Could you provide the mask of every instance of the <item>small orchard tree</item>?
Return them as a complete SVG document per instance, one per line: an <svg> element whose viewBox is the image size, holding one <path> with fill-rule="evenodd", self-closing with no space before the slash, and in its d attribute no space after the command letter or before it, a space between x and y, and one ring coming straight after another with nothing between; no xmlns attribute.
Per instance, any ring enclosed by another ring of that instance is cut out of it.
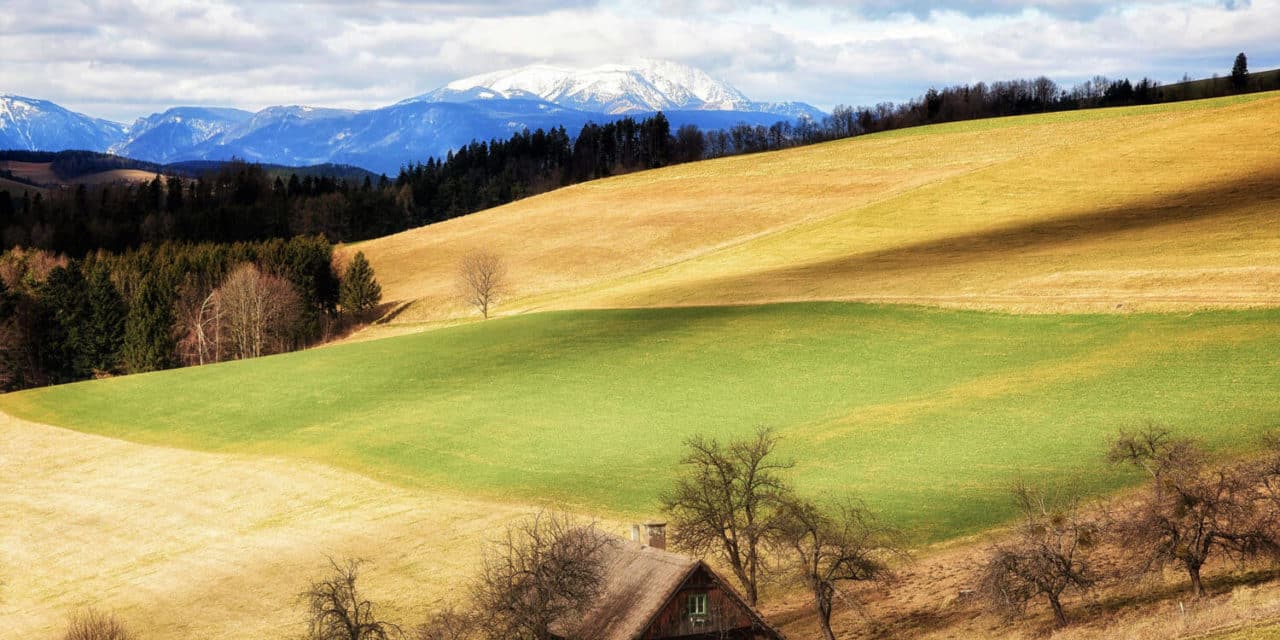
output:
<svg viewBox="0 0 1280 640"><path fill-rule="evenodd" d="M711 554L723 560L730 568L743 586L747 600L753 606L757 604L764 565L761 555L770 536L778 532L782 522L783 507L792 492L780 473L794 466L789 462L778 461L771 456L779 441L770 430L761 428L752 438L731 441L725 444L698 435L686 442L687 453L682 460L684 468L673 489L662 496L663 508L671 519L674 531L672 540L675 545L699 555Z"/></svg>
<svg viewBox="0 0 1280 640"><path fill-rule="evenodd" d="M1233 88L1237 91L1242 91L1247 88L1249 76L1248 66L1246 54L1242 52L1236 56L1230 76L1231 81Z"/></svg>
<svg viewBox="0 0 1280 640"><path fill-rule="evenodd" d="M863 505L852 500L841 503L835 509L827 510L807 500L792 497L781 510L781 520L776 542L782 563L810 592L825 640L836 640L830 623L837 597L842 595L840 585L846 582L883 581L891 576L890 559L901 554L900 536L891 529L879 523Z"/></svg>
<svg viewBox="0 0 1280 640"><path fill-rule="evenodd" d="M1055 502L1043 492L1018 484L1012 491L1024 518L1011 541L993 547L982 569L979 581L979 592L988 604L1008 617L1019 616L1030 602L1041 599L1049 605L1057 625L1064 626L1068 622L1062 602L1063 595L1069 591L1087 591L1098 580L1089 558L1097 543L1100 528L1098 524L1081 516L1075 497Z"/></svg>
<svg viewBox="0 0 1280 640"><path fill-rule="evenodd" d="M460 262L458 274L458 290L468 304L480 311L486 320L494 307L507 291L507 269L505 260L500 256L490 252L477 250L466 254Z"/></svg>
<svg viewBox="0 0 1280 640"><path fill-rule="evenodd" d="M564 515L542 513L509 526L503 537L492 544L485 552L482 571L472 586L471 593L475 610L485 612L477 621L482 635L490 640L551 640L555 625L560 635L572 632L585 608L598 597L604 585L604 553L614 541L592 526L580 526Z"/></svg>
<svg viewBox="0 0 1280 640"><path fill-rule="evenodd" d="M375 278L373 270L362 251L357 252L346 268L341 282L339 294L339 302L344 312L354 316L360 316L375 308L381 301L382 293L380 285Z"/></svg>
<svg viewBox="0 0 1280 640"><path fill-rule="evenodd" d="M348 559L340 562L329 558L330 570L328 575L313 581L299 596L307 608L307 640L386 640L399 637L401 633L399 626L378 617L376 605L361 594L358 585L359 572L364 561L357 559Z"/></svg>
<svg viewBox="0 0 1280 640"><path fill-rule="evenodd" d="M75 614L71 617L66 632L62 635L62 640L133 640L134 634L113 614L103 613L91 608Z"/></svg>
<svg viewBox="0 0 1280 640"><path fill-rule="evenodd" d="M1272 518L1260 500L1258 478L1252 465L1214 468L1207 464L1207 454L1192 440L1173 437L1167 428L1152 424L1137 434L1122 433L1113 441L1108 458L1114 463L1129 464L1146 471L1152 478L1151 490L1122 521L1119 530L1124 547L1145 554L1144 569L1159 568L1173 562L1187 572L1193 593L1198 597L1205 595L1201 572L1210 559L1220 555L1240 560L1278 552Z"/></svg>

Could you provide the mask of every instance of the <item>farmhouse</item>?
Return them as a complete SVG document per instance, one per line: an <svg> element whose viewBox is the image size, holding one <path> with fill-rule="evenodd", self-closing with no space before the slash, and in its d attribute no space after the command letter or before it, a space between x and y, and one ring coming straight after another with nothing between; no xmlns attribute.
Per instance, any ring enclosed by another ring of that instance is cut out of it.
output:
<svg viewBox="0 0 1280 640"><path fill-rule="evenodd" d="M584 611L572 636L594 640L656 640L672 638L712 638L732 640L783 640L783 636L774 629L719 576L701 560L665 551L665 527L661 522L632 526L632 541L618 539L605 547L605 584L599 599Z"/></svg>

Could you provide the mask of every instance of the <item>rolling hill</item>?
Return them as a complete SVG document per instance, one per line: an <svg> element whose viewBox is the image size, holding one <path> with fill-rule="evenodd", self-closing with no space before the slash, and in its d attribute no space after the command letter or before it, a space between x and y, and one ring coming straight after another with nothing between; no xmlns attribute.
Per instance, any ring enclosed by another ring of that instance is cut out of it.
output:
<svg viewBox="0 0 1280 640"><path fill-rule="evenodd" d="M355 245L371 259L388 299L411 305L395 321L408 323L446 320L467 314L454 294L454 274L460 255L479 246L505 256L511 273L510 313L548 309L725 304L831 299L910 303L1017 311L1161 310L1280 304L1280 219L1275 213L1280 196L1280 148L1272 143L1280 131L1280 94L1270 93L1238 98L986 120L903 130L758 156L728 158L582 184L471 216Z"/></svg>
<svg viewBox="0 0 1280 640"><path fill-rule="evenodd" d="M470 315L453 298L454 265L463 252L480 246L506 256L515 294L498 319L266 358L33 390L0 397L5 463L0 508L24 526L0 532L0 570L13 577L5 600L24 633L50 635L80 603L101 600L146 623L148 638L284 635L299 631L293 596L328 554L371 556L377 593L396 614L412 615L452 597L446 586L475 562L478 541L519 513L552 504L617 525L656 514L659 494L676 472L683 439L697 433L723 437L776 428L800 490L813 495L856 493L921 544L961 540L1007 521L1009 482L1073 482L1092 495L1106 495L1140 480L1100 459L1106 436L1152 419L1204 440L1222 457L1249 453L1262 433L1280 423L1280 147L1280 95L1262 94L1243 98L982 121L906 130L790 151L686 165L579 185L478 214L349 247L370 256L387 297L408 307L366 339L464 320Z"/></svg>

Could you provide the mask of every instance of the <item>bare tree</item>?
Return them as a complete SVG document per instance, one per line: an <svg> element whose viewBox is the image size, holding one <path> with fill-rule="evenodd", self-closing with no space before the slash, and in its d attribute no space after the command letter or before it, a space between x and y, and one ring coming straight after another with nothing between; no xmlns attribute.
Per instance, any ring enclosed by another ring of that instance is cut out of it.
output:
<svg viewBox="0 0 1280 640"><path fill-rule="evenodd" d="M1089 561L1090 552L1097 546L1100 528L1098 524L1081 516L1075 496L1054 502L1044 492L1031 489L1020 483L1014 486L1013 493L1024 518L1012 540L993 548L983 568L979 582L979 593L996 609L1011 617L1022 613L1031 601L1042 598L1049 604L1057 625L1062 626L1068 622L1061 599L1068 590L1087 591L1099 579Z"/></svg>
<svg viewBox="0 0 1280 640"><path fill-rule="evenodd" d="M180 356L186 365L200 365L221 361L221 344L220 337L221 315L215 292L206 285L202 285L194 278L190 276L179 289L175 309L176 326Z"/></svg>
<svg viewBox="0 0 1280 640"><path fill-rule="evenodd" d="M1126 548L1145 552L1141 569L1159 568L1170 562L1179 565L1187 572L1193 593L1198 597L1206 594L1200 572L1210 558L1221 555L1240 560L1280 551L1274 539L1270 513L1261 508L1258 477L1250 465L1212 468L1207 464L1207 454L1192 440L1172 437L1167 428L1153 425L1136 434L1122 434L1113 441L1109 456L1112 462L1129 464L1147 471L1152 478L1151 490L1122 521L1119 530Z"/></svg>
<svg viewBox="0 0 1280 640"><path fill-rule="evenodd" d="M487 319L492 309L507 292L507 269L505 261L501 256L490 252L478 250L468 253L463 257L459 267L458 278L459 291L467 302L481 311L483 317Z"/></svg>
<svg viewBox="0 0 1280 640"><path fill-rule="evenodd" d="M131 640L134 636L130 630L113 614L105 613L89 608L72 616L67 629L63 636L63 640Z"/></svg>
<svg viewBox="0 0 1280 640"><path fill-rule="evenodd" d="M770 535L779 531L782 504L791 491L779 472L793 467L792 463L773 461L770 456L779 441L770 430L761 428L751 439L733 440L724 446L715 440L697 436L685 442L688 451L682 461L685 471L672 490L662 496L664 510L669 514L674 528L673 543L696 554L713 554L728 564L743 586L748 600L754 607L758 601L762 567L761 553Z"/></svg>
<svg viewBox="0 0 1280 640"><path fill-rule="evenodd" d="M485 613L480 621L481 633L491 640L549 640L555 636L570 637L581 620L581 614L599 596L604 584L604 554L607 546L616 543L593 526L577 526L568 516L541 513L509 526L504 536L485 551L482 571L470 590L476 609Z"/></svg>
<svg viewBox="0 0 1280 640"><path fill-rule="evenodd" d="M473 613L465 612L453 607L449 607L434 614L424 623L418 626L414 633L415 640L473 640L478 637L479 622L477 616Z"/></svg>
<svg viewBox="0 0 1280 640"><path fill-rule="evenodd" d="M898 533L878 522L864 506L852 500L842 503L830 513L809 501L796 498L788 501L782 512L782 521L778 538L779 554L802 584L810 591L824 637L828 640L836 640L830 622L837 597L848 598L839 589L842 582L864 582L885 580L891 576L890 559L903 553Z"/></svg>
<svg viewBox="0 0 1280 640"><path fill-rule="evenodd" d="M260 270L253 263L246 263L232 271L217 289L215 302L222 320L223 339L227 341L229 354L238 359L257 357L286 350L290 330L297 322L302 306L298 293L287 280Z"/></svg>
<svg viewBox="0 0 1280 640"><path fill-rule="evenodd" d="M349 559L341 562L330 558L330 574L313 582L298 596L307 606L308 640L388 640L402 635L399 627L378 617L375 604L360 593L357 583L363 560Z"/></svg>

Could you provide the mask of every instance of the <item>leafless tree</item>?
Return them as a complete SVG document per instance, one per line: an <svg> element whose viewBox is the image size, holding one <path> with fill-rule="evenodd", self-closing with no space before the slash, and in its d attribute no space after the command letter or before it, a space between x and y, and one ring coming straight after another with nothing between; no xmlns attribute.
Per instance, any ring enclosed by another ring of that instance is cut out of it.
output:
<svg viewBox="0 0 1280 640"><path fill-rule="evenodd" d="M697 436L685 442L688 451L682 461L685 469L672 490L662 496L663 506L673 522L673 544L699 555L713 554L728 564L743 586L748 601L754 606L758 601L762 567L762 551L770 535L779 532L781 508L790 491L780 472L793 467L792 463L776 461L769 457L779 441L770 430L761 428L751 439L734 440L724 445L715 440Z"/></svg>
<svg viewBox="0 0 1280 640"><path fill-rule="evenodd" d="M1031 601L1042 598L1050 605L1057 626L1068 624L1061 598L1068 590L1087 591L1099 579L1089 561L1090 553L1097 547L1101 526L1081 515L1077 499L1073 496L1055 501L1042 492L1018 483L1012 491L1024 518L1012 540L994 547L983 567L979 582L979 592L994 608L1010 617L1021 614Z"/></svg>
<svg viewBox="0 0 1280 640"><path fill-rule="evenodd" d="M75 614L71 618L66 631L63 636L63 640L131 640L135 637L129 630L114 614L103 613L91 608Z"/></svg>
<svg viewBox="0 0 1280 640"><path fill-rule="evenodd" d="M222 320L222 337L227 342L229 355L239 359L256 357L286 350L290 330L297 321L301 310L301 302L297 290L285 279L260 271L256 265L246 263L232 271L217 289L215 303Z"/></svg>
<svg viewBox="0 0 1280 640"><path fill-rule="evenodd" d="M482 571L472 587L471 593L476 610L485 612L479 622L482 635L491 640L550 640L555 635L571 637L586 607L598 597L604 584L604 555L607 546L617 542L590 526L580 526L564 515L542 513L509 526L503 537L485 551Z"/></svg>
<svg viewBox="0 0 1280 640"><path fill-rule="evenodd" d="M501 256L487 251L477 250L469 253L463 257L459 267L458 280L459 291L467 302L481 311L483 317L487 319L492 309L507 292L507 269L505 261Z"/></svg>
<svg viewBox="0 0 1280 640"><path fill-rule="evenodd" d="M348 559L341 562L329 558L330 572L325 577L314 581L298 596L307 606L308 640L388 640L402 635L399 627L378 617L375 604L360 593L357 583L363 561L356 559Z"/></svg>
<svg viewBox="0 0 1280 640"><path fill-rule="evenodd" d="M1150 491L1121 522L1119 529L1125 548L1144 552L1142 569L1160 568L1170 562L1179 565L1187 572L1193 593L1198 597L1205 595L1201 572L1208 559L1220 555L1240 560L1280 551L1273 536L1272 517L1260 501L1259 479L1252 465L1211 467L1203 450L1192 440L1172 437L1168 429L1158 426L1149 426L1137 434L1122 434L1113 441L1109 456L1112 462L1129 464L1147 471L1153 480Z"/></svg>
<svg viewBox="0 0 1280 640"><path fill-rule="evenodd" d="M892 576L890 562L893 556L904 556L899 534L879 522L862 504L849 500L828 511L807 500L792 497L782 509L780 533L776 540L783 562L810 592L824 637L828 640L836 640L830 622L837 597L848 598L840 590L840 583L884 580Z"/></svg>
<svg viewBox="0 0 1280 640"><path fill-rule="evenodd" d="M418 626L414 635L416 640L474 640L478 638L479 623L476 615L453 607L449 607L432 615L426 622Z"/></svg>
<svg viewBox="0 0 1280 640"><path fill-rule="evenodd" d="M201 284L195 279L189 276L179 289L175 309L177 335L180 355L185 365L200 365L221 361L221 344L220 337L221 315L216 294L210 287Z"/></svg>

